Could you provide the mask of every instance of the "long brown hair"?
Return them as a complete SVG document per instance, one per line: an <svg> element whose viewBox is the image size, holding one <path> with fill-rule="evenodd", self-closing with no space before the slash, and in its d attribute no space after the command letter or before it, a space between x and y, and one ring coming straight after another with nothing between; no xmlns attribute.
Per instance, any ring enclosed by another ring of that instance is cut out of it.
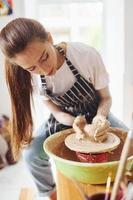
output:
<svg viewBox="0 0 133 200"><path fill-rule="evenodd" d="M27 144L31 141L32 135L32 129L33 125L31 109L32 87L32 78L30 73L19 66L12 63L10 59L15 57L16 54L24 50L29 43L35 39L43 41L47 41L47 33L43 26L38 22L32 19L22 18L16 18L9 23L1 30L0 35L0 47L3 52L5 56L5 73L7 85L8 86L11 99L12 113L12 131L11 138L13 150L14 157L17 157L19 153L20 148Z"/></svg>

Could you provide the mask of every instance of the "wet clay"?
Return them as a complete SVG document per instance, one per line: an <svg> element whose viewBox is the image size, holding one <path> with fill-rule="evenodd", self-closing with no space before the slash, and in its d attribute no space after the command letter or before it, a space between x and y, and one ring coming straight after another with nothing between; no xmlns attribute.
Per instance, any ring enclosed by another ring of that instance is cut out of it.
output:
<svg viewBox="0 0 133 200"><path fill-rule="evenodd" d="M64 141L58 144L57 145L54 149L54 152L53 153L58 156L64 159L67 159L68 160L80 162L76 155L76 152L71 150L66 147ZM118 131L116 132L118 133L112 132L115 134L119 137L121 141L120 144L116 149L111 151L112 152L109 152L108 162L115 161L119 161L120 159L120 157L124 143L124 142L126 138L126 134L122 132ZM133 155L133 141L131 144L131 147L129 151L128 157L132 155Z"/></svg>

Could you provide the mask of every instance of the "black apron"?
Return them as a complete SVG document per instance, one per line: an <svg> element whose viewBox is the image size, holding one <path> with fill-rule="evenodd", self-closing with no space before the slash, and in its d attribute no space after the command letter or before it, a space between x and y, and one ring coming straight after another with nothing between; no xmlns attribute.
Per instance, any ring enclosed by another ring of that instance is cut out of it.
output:
<svg viewBox="0 0 133 200"><path fill-rule="evenodd" d="M92 119L96 115L99 102L99 98L97 92L92 84L86 80L80 75L78 71L73 65L70 60L66 57L64 51L61 47L57 46L56 45L57 50L64 56L67 64L74 76L75 76L76 80L74 84L67 92L60 96L54 94L48 89L47 88L46 80L44 75L41 75L42 91L45 96L49 96L47 97L62 109L61 110L74 116L83 115L84 115L88 123L91 123ZM68 126L61 124L56 120L52 114L51 114L47 122L46 123L45 129L47 136L48 136L54 133L65 129L70 128L70 126Z"/></svg>

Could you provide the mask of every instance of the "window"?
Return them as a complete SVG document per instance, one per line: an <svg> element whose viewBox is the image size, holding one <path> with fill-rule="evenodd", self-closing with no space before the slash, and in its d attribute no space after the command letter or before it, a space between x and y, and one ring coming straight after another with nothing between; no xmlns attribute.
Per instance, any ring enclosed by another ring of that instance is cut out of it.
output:
<svg viewBox="0 0 133 200"><path fill-rule="evenodd" d="M100 50L102 47L102 15L103 7L102 2L95 2L89 1L87 2L68 3L54 4L40 4L38 7L38 20L51 32L54 37L55 42L68 41L74 41L83 42L95 47Z"/></svg>

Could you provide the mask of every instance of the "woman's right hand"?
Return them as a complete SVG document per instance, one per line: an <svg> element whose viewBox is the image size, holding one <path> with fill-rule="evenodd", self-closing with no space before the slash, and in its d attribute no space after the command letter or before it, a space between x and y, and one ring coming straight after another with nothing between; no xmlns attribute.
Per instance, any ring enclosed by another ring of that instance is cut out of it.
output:
<svg viewBox="0 0 133 200"><path fill-rule="evenodd" d="M78 116L74 119L73 128L76 133L76 137L79 139L84 138L85 134L84 133L84 128L87 123L87 122L84 116Z"/></svg>

